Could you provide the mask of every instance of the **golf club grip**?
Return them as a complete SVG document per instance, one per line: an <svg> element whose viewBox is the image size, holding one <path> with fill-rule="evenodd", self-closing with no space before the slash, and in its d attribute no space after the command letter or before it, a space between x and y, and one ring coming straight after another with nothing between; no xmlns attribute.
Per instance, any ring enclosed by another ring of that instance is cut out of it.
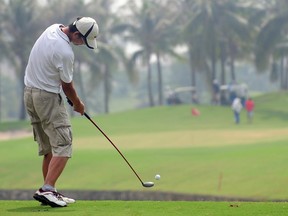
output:
<svg viewBox="0 0 288 216"><path fill-rule="evenodd" d="M67 97L66 97L68 104L73 107L73 104L71 100ZM84 112L84 114L90 121L90 119L89 115Z"/></svg>
<svg viewBox="0 0 288 216"><path fill-rule="evenodd" d="M67 97L66 97L68 104L73 107L73 104L71 100Z"/></svg>

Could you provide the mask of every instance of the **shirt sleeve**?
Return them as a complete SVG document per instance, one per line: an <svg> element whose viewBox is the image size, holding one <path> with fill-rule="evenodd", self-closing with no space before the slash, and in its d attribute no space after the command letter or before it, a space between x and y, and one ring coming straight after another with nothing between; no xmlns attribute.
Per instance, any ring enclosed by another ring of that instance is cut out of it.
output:
<svg viewBox="0 0 288 216"><path fill-rule="evenodd" d="M67 83L71 83L73 79L74 65L74 54L72 53L60 53L56 55L55 56L56 59L55 59L57 70L58 68L60 78L63 82Z"/></svg>

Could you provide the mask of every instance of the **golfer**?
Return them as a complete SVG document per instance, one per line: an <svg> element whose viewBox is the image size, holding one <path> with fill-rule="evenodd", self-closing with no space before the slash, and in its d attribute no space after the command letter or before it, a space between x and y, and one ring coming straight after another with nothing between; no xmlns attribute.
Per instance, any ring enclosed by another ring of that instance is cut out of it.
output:
<svg viewBox="0 0 288 216"><path fill-rule="evenodd" d="M37 40L34 45L31 51L25 73L24 81L25 85L24 96L24 100L27 112L30 117L31 123L33 127L34 140L37 141L39 149L39 155L43 156L42 171L44 179L44 183L42 187L36 191L33 197L44 205L49 205L52 207L64 207L68 204L76 201L57 192L55 185L72 153L72 134L70 121L62 98L60 94L62 90L67 97L71 100L74 105L74 110L82 115L84 114L85 107L83 103L80 99L73 85L73 75L74 55L71 44L78 45L86 44L87 47L94 50L97 48L96 38L99 32L97 23L93 18L87 17L80 17L67 27L61 24L54 24L47 28Z"/></svg>

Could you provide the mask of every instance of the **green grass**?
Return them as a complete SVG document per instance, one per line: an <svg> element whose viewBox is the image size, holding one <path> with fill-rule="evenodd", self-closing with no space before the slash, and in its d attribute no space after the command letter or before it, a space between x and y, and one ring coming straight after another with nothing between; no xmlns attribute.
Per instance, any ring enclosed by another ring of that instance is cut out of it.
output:
<svg viewBox="0 0 288 216"><path fill-rule="evenodd" d="M288 189L287 185L288 173L286 166L287 162L288 138L288 128L287 123L288 113L287 109L288 101L285 92L255 98L256 106L254 124L247 124L244 113L242 113L241 125L234 125L232 112L229 107L197 106L201 113L199 117L192 117L191 112L192 106L186 105L182 106L158 107L97 116L92 117L114 142L145 181L155 181L155 187L148 189L142 188L138 181L127 165L110 144L85 117L76 117L72 121L74 136L74 153L58 183L58 189L128 190L137 191L158 191L223 196L257 198L261 200L288 199ZM35 189L42 184L41 167L41 158L37 156L37 146L31 138L27 138L5 141L0 141L0 189ZM154 180L155 174L161 174L161 181Z"/></svg>
<svg viewBox="0 0 288 216"><path fill-rule="evenodd" d="M9 122L1 122L0 127L0 132L12 131L21 130L28 130L30 127L30 123L27 121L13 121Z"/></svg>
<svg viewBox="0 0 288 216"><path fill-rule="evenodd" d="M67 208L53 208L40 206L36 203L31 201L0 201L1 206L0 211L1 216L27 215L31 216L35 215L40 216L49 215L90 216L108 216L106 215L129 216L175 216L179 215L184 216L188 215L207 216L226 216L231 215L235 216L239 215L254 216L278 216L287 215L288 207L287 203L283 203L243 202L173 202L129 201L80 201L75 204L71 205Z"/></svg>
<svg viewBox="0 0 288 216"><path fill-rule="evenodd" d="M120 156L113 150L103 150L99 149L93 150L80 150L75 151L74 156L69 162L63 176L59 179L58 187L62 189L125 190L165 191L178 192L192 194L205 194L221 196L242 197L248 197L266 200L273 199L287 199L288 188L286 187L288 172L284 167L287 159L286 154L288 147L284 141L277 143L272 143L253 145L239 145L216 147L205 147L173 149L134 150L124 151L125 155L129 160L145 181L153 181L156 173L162 174L161 180L155 182L155 187L150 189L142 189L139 183ZM35 154L36 149L29 148L29 144L27 144L19 149L16 146L13 151L15 155L0 158L1 168L1 177L0 181L2 189L32 189L39 186L42 182L40 170L41 160ZM9 149L0 152L9 155ZM19 146L24 144L22 142L16 145ZM29 178L24 177L28 172ZM220 175L222 175L222 179L220 183ZM221 182L221 188L218 187Z"/></svg>

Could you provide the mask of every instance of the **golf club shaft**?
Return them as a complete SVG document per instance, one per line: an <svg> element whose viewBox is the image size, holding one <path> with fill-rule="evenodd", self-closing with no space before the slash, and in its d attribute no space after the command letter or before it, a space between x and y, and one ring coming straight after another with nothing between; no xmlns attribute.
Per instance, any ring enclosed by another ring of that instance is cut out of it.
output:
<svg viewBox="0 0 288 216"><path fill-rule="evenodd" d="M100 131L113 146L118 152L128 165L139 180L140 181L142 185L144 185L143 181L141 179L134 169L125 157L117 147L111 140L103 131L90 117L87 113L84 112L84 116Z"/></svg>
<svg viewBox="0 0 288 216"><path fill-rule="evenodd" d="M118 152L128 165L133 172L144 187L148 187L145 185L147 184L143 182L140 177L136 172L134 169L125 157L117 147L111 140L102 130L90 117L86 112L84 112L84 116L101 132L112 145ZM73 104L71 100L67 97L66 96L68 104L72 106L73 108Z"/></svg>

